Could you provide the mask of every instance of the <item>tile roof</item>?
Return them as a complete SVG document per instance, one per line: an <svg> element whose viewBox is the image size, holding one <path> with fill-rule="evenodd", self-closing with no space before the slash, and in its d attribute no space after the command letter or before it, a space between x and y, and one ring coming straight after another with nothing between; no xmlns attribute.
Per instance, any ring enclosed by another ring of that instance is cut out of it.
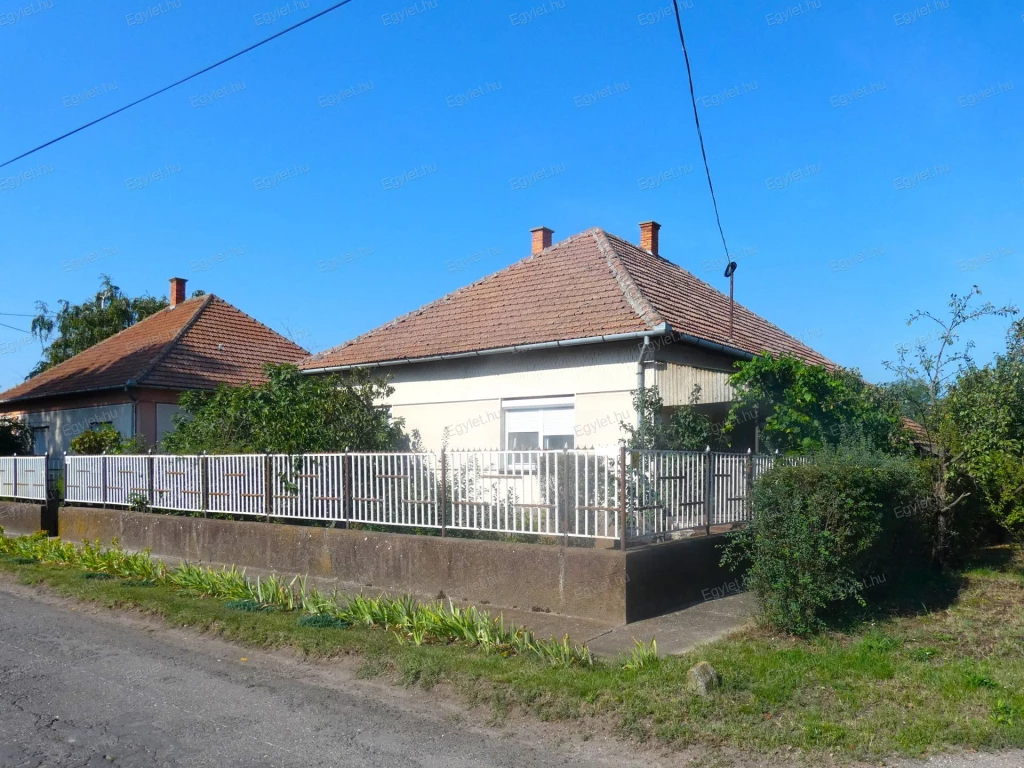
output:
<svg viewBox="0 0 1024 768"><path fill-rule="evenodd" d="M313 355L300 363L300 368L310 370L457 354L522 345L657 330L665 322L674 331L751 354L765 352L788 353L814 364L834 365L827 358L744 307L736 303L733 338L728 337L729 298L680 267L600 229L591 229L569 238L335 348Z"/></svg>
<svg viewBox="0 0 1024 768"><path fill-rule="evenodd" d="M262 364L267 363L297 362L309 353L305 350L215 295L209 294L184 301L173 308L166 308L60 364L0 394L0 403L123 387L128 385L180 389L215 389L219 384L238 385L263 381Z"/></svg>

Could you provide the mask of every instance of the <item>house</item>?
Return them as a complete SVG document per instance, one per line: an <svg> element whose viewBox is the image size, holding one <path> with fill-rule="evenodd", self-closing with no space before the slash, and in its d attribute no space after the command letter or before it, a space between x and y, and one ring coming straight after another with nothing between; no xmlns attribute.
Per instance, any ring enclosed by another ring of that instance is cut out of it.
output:
<svg viewBox="0 0 1024 768"><path fill-rule="evenodd" d="M266 363L296 363L309 352L213 294L185 299L185 278L170 279L170 306L13 388L0 394L0 413L26 420L32 430L34 453L58 455L68 450L73 437L103 424L113 425L125 438L138 437L146 445L155 445L172 427L180 395L187 390L211 390L222 384L235 386L263 381L262 366Z"/></svg>
<svg viewBox="0 0 1024 768"><path fill-rule="evenodd" d="M599 229L591 229L552 245L552 229L533 229L531 256L330 350L309 357L299 365L309 375L371 367L390 376L395 392L388 401L394 416L405 418L407 429L419 431L424 447L531 449L615 445L622 435L620 423L636 421L631 392L656 384L668 409L688 404L696 384L700 387L700 408L721 424L734 397L728 379L735 363L763 352L793 355L812 364L834 365L821 354L742 306L700 280L659 253L659 224L652 221L640 224L640 246ZM755 447L757 418L752 414L734 435L734 448Z"/></svg>

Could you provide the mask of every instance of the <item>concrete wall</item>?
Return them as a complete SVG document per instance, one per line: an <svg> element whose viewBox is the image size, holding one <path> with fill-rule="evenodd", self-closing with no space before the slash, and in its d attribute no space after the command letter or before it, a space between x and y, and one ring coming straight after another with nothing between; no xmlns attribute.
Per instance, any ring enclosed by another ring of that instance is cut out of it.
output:
<svg viewBox="0 0 1024 768"><path fill-rule="evenodd" d="M737 585L740 575L720 565L721 548L729 539L724 535L714 535L709 537L675 540L627 550L626 555L628 581L626 587L627 621L630 622L673 611L685 606L726 595L730 591L728 584Z"/></svg>
<svg viewBox="0 0 1024 768"><path fill-rule="evenodd" d="M226 564L336 580L349 591L406 593L432 599L441 593L453 599L500 608L535 609L619 625L666 613L704 600L722 597L738 589L739 575L718 565L725 535L678 540L620 551L423 536L172 516L107 509L66 507L60 510L59 535L68 541L110 541L116 537L127 549L151 549L152 553L207 563ZM23 509L19 532L33 532Z"/></svg>
<svg viewBox="0 0 1024 768"><path fill-rule="evenodd" d="M298 574L337 579L346 587L367 591L392 591L434 598L441 592L450 598L501 607L542 610L619 624L626 622L625 559L618 551L421 536L159 515L107 509L65 507L60 510L59 535L70 541L100 540L107 543L116 536L126 549L151 549L155 554Z"/></svg>
<svg viewBox="0 0 1024 768"><path fill-rule="evenodd" d="M0 501L0 525L7 534L14 534L27 535L36 533L42 530L48 530L50 525L45 506L23 502Z"/></svg>

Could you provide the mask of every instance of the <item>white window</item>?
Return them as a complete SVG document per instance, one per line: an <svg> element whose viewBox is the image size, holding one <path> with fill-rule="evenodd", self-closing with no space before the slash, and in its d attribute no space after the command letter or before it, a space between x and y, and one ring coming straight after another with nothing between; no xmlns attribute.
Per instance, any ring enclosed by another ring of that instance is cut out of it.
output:
<svg viewBox="0 0 1024 768"><path fill-rule="evenodd" d="M575 421L573 398L558 398L537 398L503 401L506 450L548 450L574 447Z"/></svg>

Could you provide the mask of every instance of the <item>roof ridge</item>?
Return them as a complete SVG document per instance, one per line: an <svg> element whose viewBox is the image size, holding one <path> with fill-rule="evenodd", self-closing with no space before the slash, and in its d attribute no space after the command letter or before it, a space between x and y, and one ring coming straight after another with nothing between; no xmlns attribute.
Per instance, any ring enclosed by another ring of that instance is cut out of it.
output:
<svg viewBox="0 0 1024 768"><path fill-rule="evenodd" d="M652 328L668 322L653 306L633 279L627 267L622 261L618 254L608 241L609 234L601 228L594 228L593 235L596 245L604 257L627 301L640 318Z"/></svg>
<svg viewBox="0 0 1024 768"><path fill-rule="evenodd" d="M321 358L346 347L371 337L375 334L382 332L447 301L475 287L486 283L522 264L557 250L570 243L599 231L599 228L592 228L571 236L537 253L532 253L496 271L484 276L473 282L455 289L432 301L373 328L343 343L314 354L310 355L309 359L314 360Z"/></svg>
<svg viewBox="0 0 1024 768"><path fill-rule="evenodd" d="M31 381L38 383L47 381L55 376L57 372L81 354L112 343L123 335L133 332L141 325L152 318L157 317L170 308L165 307L131 325L124 328L105 338L67 359L42 371L35 376L27 378L20 383L3 391L5 392L15 389Z"/></svg>
<svg viewBox="0 0 1024 768"><path fill-rule="evenodd" d="M653 256L668 265L688 275L692 279L709 290L717 294L725 300L729 299L728 295L711 284L697 276L693 272L663 256L653 254L644 250L624 239L614 234L605 232L606 236L623 244L635 249L648 256ZM837 365L811 346L782 328L738 301L733 300L736 307L748 313L766 325L782 334L792 341L806 349L820 356L831 364ZM676 330L687 332L683 327Z"/></svg>
<svg viewBox="0 0 1024 768"><path fill-rule="evenodd" d="M143 370L133 379L128 384L138 385L168 356L175 346L183 337L187 331L194 325L215 297L212 293L204 296L199 308L193 314L191 318L179 328L173 337ZM171 306L165 310L173 310L177 306Z"/></svg>

